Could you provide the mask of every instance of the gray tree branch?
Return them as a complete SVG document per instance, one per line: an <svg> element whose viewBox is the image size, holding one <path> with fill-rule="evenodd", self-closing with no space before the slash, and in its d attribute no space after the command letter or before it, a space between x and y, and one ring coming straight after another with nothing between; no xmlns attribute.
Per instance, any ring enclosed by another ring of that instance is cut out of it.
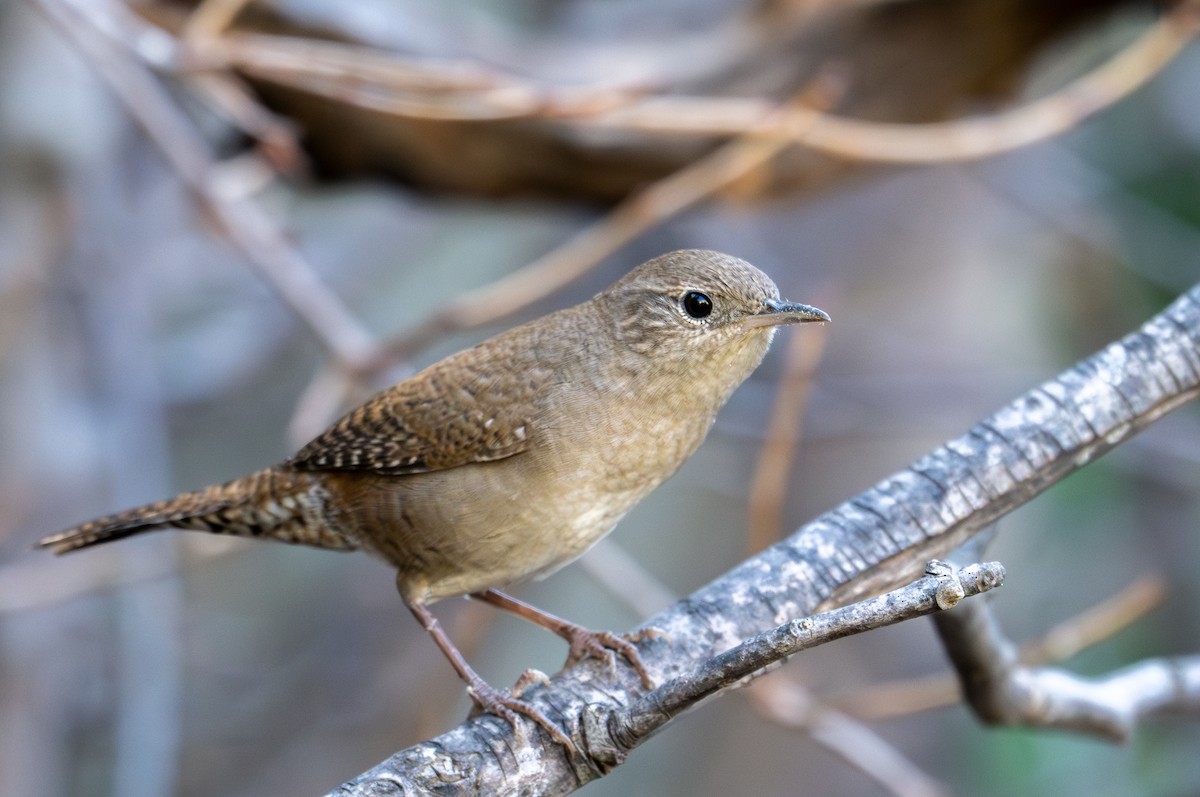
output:
<svg viewBox="0 0 1200 797"><path fill-rule="evenodd" d="M958 673L966 701L981 720L989 724L1057 728L1093 735L1115 742L1127 741L1140 719L1169 711L1200 714L1200 655L1146 660L1098 678L1085 678L1056 667L1029 667L1020 663L1016 646L1005 637L988 606L978 601L956 612L937 615L933 618L948 655Z"/></svg>
<svg viewBox="0 0 1200 797"><path fill-rule="evenodd" d="M658 683L691 674L703 663L766 629L888 589L920 573L925 561L949 553L1002 516L1197 395L1200 390L1200 289L1198 285L1133 333L1013 401L963 435L933 451L649 620L670 637L642 643L642 657ZM583 662L526 694L573 737L583 754L572 761L554 743L528 734L520 741L506 722L489 716L475 718L441 736L402 751L334 791L335 797L412 793L487 794L503 784L507 794L566 794L609 771L618 758L609 746L594 747L597 712L625 710L644 693L635 674L624 670L610 675L594 662Z"/></svg>
<svg viewBox="0 0 1200 797"><path fill-rule="evenodd" d="M971 565L958 572L939 560L932 560L927 567L924 578L880 596L807 617L794 619L753 637L702 663L693 671L676 677L638 698L622 709L593 712L585 720L585 729L594 724L597 716L605 718L607 741L615 741L612 761L619 763L627 753L682 712L801 651L841 638L953 607L963 598L1000 586L1005 570L997 563ZM593 738L591 749L596 752L600 747Z"/></svg>

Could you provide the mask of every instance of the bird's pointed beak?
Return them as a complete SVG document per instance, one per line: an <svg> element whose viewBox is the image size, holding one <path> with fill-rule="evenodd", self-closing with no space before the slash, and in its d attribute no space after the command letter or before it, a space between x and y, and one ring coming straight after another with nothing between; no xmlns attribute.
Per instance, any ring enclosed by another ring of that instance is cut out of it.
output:
<svg viewBox="0 0 1200 797"><path fill-rule="evenodd" d="M745 326L752 328L814 322L831 322L830 316L822 310L812 306L778 300L768 299L762 311L745 319Z"/></svg>

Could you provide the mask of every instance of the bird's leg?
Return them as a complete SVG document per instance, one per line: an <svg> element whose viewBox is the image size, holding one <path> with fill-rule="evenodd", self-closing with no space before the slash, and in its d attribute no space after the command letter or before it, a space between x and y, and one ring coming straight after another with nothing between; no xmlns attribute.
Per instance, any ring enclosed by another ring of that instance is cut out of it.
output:
<svg viewBox="0 0 1200 797"><path fill-rule="evenodd" d="M619 652L630 664L638 674L644 686L648 689L655 688L655 683L645 667L634 643L663 636L662 632L655 629L643 629L627 637L604 631L593 631L546 612L497 590L491 589L478 593L472 593L471 597L484 601L547 629L567 641L570 647L566 667L586 657L591 656L605 660L611 668L615 668L615 652Z"/></svg>
<svg viewBox="0 0 1200 797"><path fill-rule="evenodd" d="M493 687L474 671L450 639L435 616L423 605L406 601L406 605L429 634L460 677L467 685L467 691L473 701L480 709L505 719L516 728L517 724L516 713L523 714L543 728L555 742L563 746L572 756L577 750L569 737L537 707Z"/></svg>

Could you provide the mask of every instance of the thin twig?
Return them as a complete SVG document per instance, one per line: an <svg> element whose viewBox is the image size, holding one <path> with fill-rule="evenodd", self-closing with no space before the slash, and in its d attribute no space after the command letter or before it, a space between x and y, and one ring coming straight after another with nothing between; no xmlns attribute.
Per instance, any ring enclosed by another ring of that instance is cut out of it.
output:
<svg viewBox="0 0 1200 797"><path fill-rule="evenodd" d="M634 101L639 95L624 88L588 87L550 91L516 77L463 59L405 57L364 46L297 37L232 31L213 40L206 50L209 64L220 63L250 77L292 87L342 103L403 117L426 119L480 121L536 116L566 107L577 113L597 113Z"/></svg>
<svg viewBox="0 0 1200 797"><path fill-rule="evenodd" d="M38 7L87 55L100 75L206 211L219 221L229 240L253 263L284 302L296 312L333 356L352 367L375 358L374 340L319 277L260 205L222 182L220 164L214 160L208 146L165 91L142 64L95 31L87 7L58 0L37 0Z"/></svg>
<svg viewBox="0 0 1200 797"><path fill-rule="evenodd" d="M203 0L188 17L182 28L177 44L180 68L178 74L181 79L205 98L210 106L232 124L256 140L264 156L278 172L291 175L300 171L306 162L294 125L258 102L243 77L231 70L225 69L211 51L217 41L251 0ZM204 68L213 64L217 68Z"/></svg>
<svg viewBox="0 0 1200 797"><path fill-rule="evenodd" d="M930 562L926 577L879 596L789 622L750 638L703 663L690 673L676 677L615 712L608 724L614 738L631 748L686 709L757 674L799 652L841 638L953 607L965 598L1002 585L1005 569L997 562L969 566L957 572L942 562Z"/></svg>
<svg viewBox="0 0 1200 797"><path fill-rule="evenodd" d="M1163 579L1156 575L1147 575L1138 579L1108 599L1057 625L1038 638L1021 646L1020 661L1030 665L1063 661L1083 650L1112 637L1159 606L1167 595ZM888 719L957 704L962 701L958 679L950 672L930 676L893 681L858 688L852 694L832 699L831 704L853 716L866 720Z"/></svg>

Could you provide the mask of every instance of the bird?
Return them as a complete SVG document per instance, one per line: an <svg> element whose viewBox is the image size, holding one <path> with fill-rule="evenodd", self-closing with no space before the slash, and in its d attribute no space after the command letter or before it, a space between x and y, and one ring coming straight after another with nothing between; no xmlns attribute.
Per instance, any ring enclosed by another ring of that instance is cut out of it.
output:
<svg viewBox="0 0 1200 797"><path fill-rule="evenodd" d="M399 596L460 676L477 708L518 725L518 714L528 717L571 752L572 740L534 704L488 684L465 660L428 606L446 598L466 595L495 605L553 631L569 643L568 665L584 657L625 658L648 689L654 684L635 646L653 631L627 636L587 629L507 595L501 588L546 576L577 558L612 529L631 508L676 471L704 440L720 407L762 361L778 326L831 320L817 307L783 301L773 280L745 260L717 252L693 249L670 252L645 262L593 298L513 328L437 362L365 401L282 463L241 478L92 520L38 542L58 555L158 529L171 528L266 539L341 551L364 550L394 567Z"/></svg>

